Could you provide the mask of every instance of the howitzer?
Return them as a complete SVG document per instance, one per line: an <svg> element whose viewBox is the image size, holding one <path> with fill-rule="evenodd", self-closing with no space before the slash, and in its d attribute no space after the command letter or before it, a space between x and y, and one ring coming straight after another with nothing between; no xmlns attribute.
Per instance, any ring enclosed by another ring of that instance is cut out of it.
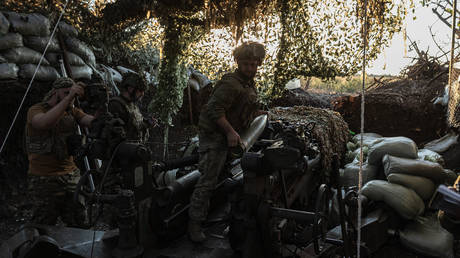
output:
<svg viewBox="0 0 460 258"><path fill-rule="evenodd" d="M230 223L229 241L236 251L252 245L249 240L259 241L261 235L268 237L251 246L260 253L273 251L272 256L280 255L278 251L286 244L304 245L308 242L324 238L324 242L336 242L342 246L341 239L323 237L328 220L330 197L330 189L316 181L321 154L306 142L295 139L291 130L275 122L267 125L256 127L259 132L249 134L260 139L253 141L253 146L246 146L248 151L239 162L235 161L228 167L231 172L221 179L214 196L215 205L211 204L211 208L227 202L232 202L231 221L223 217L220 223ZM146 251L160 240L170 240L178 237L185 231L188 214L189 197L199 176L199 171L195 170L175 174L167 185L158 185L160 172L168 174L168 170L189 165L196 161L196 157L186 157L180 160L162 162L162 166L153 166L150 150L141 144L124 142L122 137L111 138L119 132L116 118L107 116L108 121L100 122L100 126L96 126L91 130L99 130L88 134L97 137L109 137L110 139L94 139L87 144L85 151L93 150L95 156L105 159L104 166L98 171L90 171L98 174L115 173L121 176L122 190L117 194L109 194L99 191L85 193L84 188L77 192L87 195L92 203L111 203L117 205L125 216L119 219L120 231L97 232L81 230L71 236L80 248L69 247L69 238L60 233L69 229L45 229L41 230L61 245L61 253L66 252L87 257L91 249L99 257L109 257L113 255L128 257L133 257L141 252L140 245ZM260 232L245 227L249 225L265 225ZM96 188L103 190L104 175ZM102 151L104 155L97 156L97 150ZM233 197L227 199L231 192ZM117 252L111 253L116 248ZM82 177L82 183L86 177Z"/></svg>

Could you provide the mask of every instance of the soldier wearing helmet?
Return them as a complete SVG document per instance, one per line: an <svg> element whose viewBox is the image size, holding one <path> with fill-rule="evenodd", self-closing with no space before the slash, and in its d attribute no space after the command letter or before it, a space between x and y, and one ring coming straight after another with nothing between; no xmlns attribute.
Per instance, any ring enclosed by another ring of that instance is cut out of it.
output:
<svg viewBox="0 0 460 258"><path fill-rule="evenodd" d="M141 76L134 73L125 74L120 86L120 95L111 99L108 105L109 112L123 120L125 124L125 128L127 140L136 142L145 143L148 138L148 124L143 117L137 104L144 95L146 89L146 85Z"/></svg>
<svg viewBox="0 0 460 258"><path fill-rule="evenodd" d="M218 178L227 160L228 148L236 146L241 143L240 133L249 127L251 121L257 116L267 112L259 110L254 79L258 68L263 62L265 55L265 49L262 44L255 42L245 42L233 51L233 55L238 67L235 72L226 74L217 83L207 104L203 108L199 120L199 154L200 158L199 165L201 176L194 189L189 210L189 221L188 230L190 239L195 242L203 242L206 238L200 224L206 219L211 195L217 184Z"/></svg>
<svg viewBox="0 0 460 258"><path fill-rule="evenodd" d="M68 137L75 134L77 123L88 127L94 118L93 116L85 113L72 105L77 96L83 96L84 90L82 83L75 83L71 78L58 78L53 84L51 90L47 93L42 102L36 104L28 109L25 133L26 146L29 162L29 186L32 194L39 199L35 202L33 221L37 223L55 225L59 216L69 226L83 226L86 218L85 210L81 199L79 203L74 203L72 196L80 176L79 170L75 164L73 158L69 153L67 143Z"/></svg>

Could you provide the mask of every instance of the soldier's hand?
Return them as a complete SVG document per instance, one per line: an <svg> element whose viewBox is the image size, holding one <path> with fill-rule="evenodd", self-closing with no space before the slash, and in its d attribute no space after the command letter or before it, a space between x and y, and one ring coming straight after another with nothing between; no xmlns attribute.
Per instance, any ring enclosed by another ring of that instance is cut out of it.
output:
<svg viewBox="0 0 460 258"><path fill-rule="evenodd" d="M80 83L74 83L70 90L69 94L71 98L78 96L80 97L84 95L84 88L83 84L79 82Z"/></svg>
<svg viewBox="0 0 460 258"><path fill-rule="evenodd" d="M240 141L241 143L241 140L239 134L235 131L233 130L227 134L227 141L228 147L232 147L237 146Z"/></svg>

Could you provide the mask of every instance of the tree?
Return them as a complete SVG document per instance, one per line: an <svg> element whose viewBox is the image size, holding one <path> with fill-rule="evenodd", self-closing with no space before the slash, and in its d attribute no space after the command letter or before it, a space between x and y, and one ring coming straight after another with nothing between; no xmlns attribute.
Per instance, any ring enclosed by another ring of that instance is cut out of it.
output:
<svg viewBox="0 0 460 258"><path fill-rule="evenodd" d="M388 45L393 34L401 29L402 20L411 1L361 0L356 1L314 0L309 1L295 0L121 0L109 1L95 0L71 1L65 18L82 31L83 35L98 48L103 50L102 58L109 63L128 59L133 50L147 52L149 46L158 46L163 54L160 69L158 90L163 99L159 101L165 105L151 104L152 109L160 109L170 115L175 113L182 100L181 94L186 78L179 67L190 64L216 79L224 72L232 68L231 50L239 41L253 39L264 42L268 47L268 56L261 69L260 89L267 101L281 94L287 81L298 76L316 76L324 78L332 78L338 75L348 75L356 73L361 67L363 41L368 47L368 60L375 59L384 46ZM21 4L30 10L42 8L54 13L61 10L64 0L28 0ZM364 41L362 32L364 8L366 8L368 38ZM16 9L17 1L4 0L7 8Z"/></svg>

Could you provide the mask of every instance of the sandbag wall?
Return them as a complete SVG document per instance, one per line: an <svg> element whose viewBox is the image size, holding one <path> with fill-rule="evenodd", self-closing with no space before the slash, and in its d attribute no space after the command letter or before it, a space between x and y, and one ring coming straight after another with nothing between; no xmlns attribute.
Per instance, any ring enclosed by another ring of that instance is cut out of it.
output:
<svg viewBox="0 0 460 258"><path fill-rule="evenodd" d="M55 34L50 41L50 38L53 27L49 19L43 15L35 13L29 14L23 14L12 12L0 12L0 79L30 79L33 75L44 51L49 41L48 48L37 72L35 79L39 81L53 81L58 77L62 76L59 61L63 56L63 51L60 44L58 34L62 39L62 44L66 49L67 57L72 73L73 79L91 79L93 72L92 67L96 67L96 60L93 51L84 43L77 38L78 32L75 28L61 21Z"/></svg>
<svg viewBox="0 0 460 258"><path fill-rule="evenodd" d="M430 144L423 149L418 149L414 141L405 137L386 137L373 133L365 133L363 137L362 149L360 146L360 135L356 135L347 145L347 153L346 158L349 163L340 172L340 181L343 186L350 187L358 185L358 175L360 168L359 160L361 149L363 156L362 173L363 187L361 193L369 200L375 202L383 202L388 210L394 211L404 222L399 229L400 241L403 245L419 253L428 254L435 257L453 257L453 235L441 227L437 219L435 210L430 209L429 204L439 184L451 185L457 177L454 172L443 167L444 161L441 155L430 149Z"/></svg>

